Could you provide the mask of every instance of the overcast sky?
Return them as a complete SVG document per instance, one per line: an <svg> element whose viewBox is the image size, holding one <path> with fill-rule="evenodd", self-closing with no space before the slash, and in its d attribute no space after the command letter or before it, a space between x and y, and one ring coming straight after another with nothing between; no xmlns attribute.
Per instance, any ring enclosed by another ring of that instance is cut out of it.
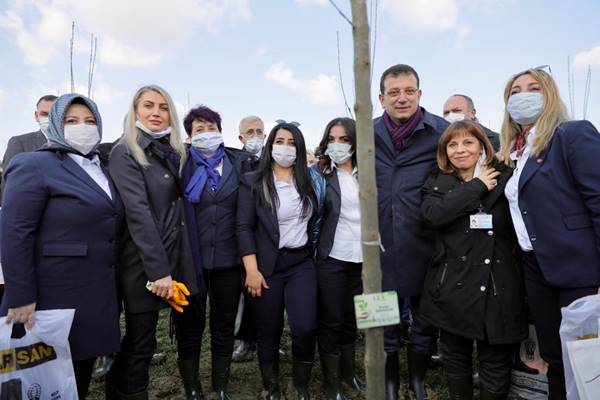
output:
<svg viewBox="0 0 600 400"><path fill-rule="evenodd" d="M226 144L238 148L237 127L242 116L253 114L261 116L269 129L277 118L299 121L311 147L317 144L326 123L334 117L347 115L339 83L343 83L350 105L354 99L352 34L350 26L326 0L0 0L0 155L11 136L38 129L33 118L36 99L45 94L70 92L69 47L71 20L76 22L74 66L76 91L87 94L90 32L99 38L92 96L99 106L104 122L104 141L115 140L121 133L121 125L133 94L140 85L151 83L162 85L175 98L181 119L190 105L204 104L221 113ZM422 106L440 115L444 100L452 93L465 93L474 98L480 121L495 130L499 130L503 109L502 91L509 76L529 67L549 64L561 90L561 95L569 108L567 60L570 56L573 78L575 119L582 119L584 90L588 64L593 68L587 118L600 127L600 2L593 0L566 1L553 0L368 0L367 4L377 18L372 18L371 28L376 37L373 89L374 115L382 113L377 97L380 73L391 64L404 63L412 65L421 74ZM345 14L351 16L349 0L334 0ZM338 71L336 31L340 37L341 79Z"/></svg>

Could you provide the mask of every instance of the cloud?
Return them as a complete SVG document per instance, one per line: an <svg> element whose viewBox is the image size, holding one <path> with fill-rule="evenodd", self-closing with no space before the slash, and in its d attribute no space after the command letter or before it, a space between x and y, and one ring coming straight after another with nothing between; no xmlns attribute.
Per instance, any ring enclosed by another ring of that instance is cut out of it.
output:
<svg viewBox="0 0 600 400"><path fill-rule="evenodd" d="M597 67L600 66L600 46L598 46L586 51L582 51L576 54L574 58L574 66L581 68L585 68L589 65L593 67Z"/></svg>
<svg viewBox="0 0 600 400"><path fill-rule="evenodd" d="M119 66L137 66L158 63L169 52L176 48L198 29L214 33L228 25L251 21L252 17L249 0L175 0L171 1L153 0L48 0L44 2L23 0L13 3L11 8L0 14L0 29L11 31L15 36L17 45L28 64L45 65L68 46L71 30L71 20L76 22L76 51L88 53L89 34L93 33L99 38L98 61Z"/></svg>
<svg viewBox="0 0 600 400"><path fill-rule="evenodd" d="M414 31L442 32L454 29L457 26L459 18L459 6L456 0L413 0L400 2L395 0L383 0L381 5L382 7L382 13L386 13L406 27Z"/></svg>
<svg viewBox="0 0 600 400"><path fill-rule="evenodd" d="M340 100L338 90L337 79L335 75L331 75L319 74L316 78L310 79L301 79L295 78L294 73L285 62L281 61L271 65L265 74L265 78L270 81L295 93L300 95L312 103L318 105L328 105L339 104Z"/></svg>

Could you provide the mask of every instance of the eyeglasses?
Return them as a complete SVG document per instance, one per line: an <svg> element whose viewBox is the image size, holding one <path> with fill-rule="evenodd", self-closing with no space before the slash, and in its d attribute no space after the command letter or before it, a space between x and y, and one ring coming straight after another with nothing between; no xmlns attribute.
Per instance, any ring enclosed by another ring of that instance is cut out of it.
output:
<svg viewBox="0 0 600 400"><path fill-rule="evenodd" d="M299 122L295 121L288 121L281 119L279 119L275 121L277 125L284 124L290 124L298 128L302 125Z"/></svg>
<svg viewBox="0 0 600 400"><path fill-rule="evenodd" d="M539 66L532 69L543 71L546 72L550 75L552 75L552 73L550 65L543 65Z"/></svg>
<svg viewBox="0 0 600 400"><path fill-rule="evenodd" d="M395 98L399 97L403 92L407 97L411 97L415 95L418 91L420 89L412 87L407 87L409 88L399 89L392 89L389 91L385 93L388 97Z"/></svg>

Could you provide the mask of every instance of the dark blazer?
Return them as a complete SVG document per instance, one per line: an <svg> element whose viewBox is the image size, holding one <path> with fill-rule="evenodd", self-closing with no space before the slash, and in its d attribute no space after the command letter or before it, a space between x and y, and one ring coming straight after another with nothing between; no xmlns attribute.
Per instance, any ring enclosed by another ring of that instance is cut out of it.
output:
<svg viewBox="0 0 600 400"><path fill-rule="evenodd" d="M492 344L514 343L524 338L528 331L523 277L517 254L517 242L504 189L513 170L497 162L495 168L501 172L497 187L489 192L484 183L476 178L468 182L462 182L454 176L441 173L437 168L424 184L422 208L424 219L436 232L436 252L427 272L420 305L420 313L434 325L453 334L472 339L487 340ZM480 205L485 213L493 215L492 229L471 229L469 216L477 213Z"/></svg>
<svg viewBox="0 0 600 400"><path fill-rule="evenodd" d="M326 193L323 211L323 218L317 250L317 258L324 261L329 255L333 246L337 226L340 214L341 204L341 194L338 176L337 175L337 169L333 169L332 173L324 174L326 185Z"/></svg>
<svg viewBox="0 0 600 400"><path fill-rule="evenodd" d="M481 127L484 131L487 137L490 141L495 151L499 151L500 147L500 143L499 134L480 124Z"/></svg>
<svg viewBox="0 0 600 400"><path fill-rule="evenodd" d="M112 200L79 165L63 152L47 149L15 156L7 171L1 225L2 265L6 287L1 313L6 315L7 309L34 303L37 310L75 308L75 315L69 338L73 359L81 360L117 352L120 346L119 311L117 298L116 275L120 250L120 239L124 225L124 210L119 196L106 171L112 194Z"/></svg>
<svg viewBox="0 0 600 400"><path fill-rule="evenodd" d="M110 157L109 170L125 206L127 226L123 240L124 246L121 258L121 268L119 272L119 281L126 312L137 313L153 311L168 306L166 302L146 289L146 281L153 281L170 275L175 280L183 282L193 294L197 293L199 277L195 270L185 225L182 196L178 170L166 159L166 155L157 148L146 134L141 134L139 141L140 146L144 151L150 165L145 168L141 167L129 152L125 143L121 142L114 147Z"/></svg>
<svg viewBox="0 0 600 400"><path fill-rule="evenodd" d="M399 297L411 296L420 294L426 270L433 251L433 232L424 226L420 207L422 198L421 189L435 163L439 137L449 124L441 117L432 114L423 109L423 118L412 135L408 138L405 149L401 153L396 152L389 133L382 117L374 118L376 176L377 182L380 236L385 251L381 252L382 286L383 290L396 290Z"/></svg>
<svg viewBox="0 0 600 400"><path fill-rule="evenodd" d="M25 152L31 152L36 150L47 144L47 139L43 133L40 130L20 135L14 136L9 139L2 163L3 171L6 171L11 159L17 154Z"/></svg>
<svg viewBox="0 0 600 400"><path fill-rule="evenodd" d="M258 172L251 172L243 175L238 193L237 230L238 248L240 257L252 254L256 254L259 270L265 278L271 276L277 262L280 236L278 219L275 211L268 210L259 204L251 189L257 183L259 176ZM308 224L308 247L317 242L320 228L320 222L317 210L313 210L313 216ZM317 178L318 173L310 171L314 191L321 190L315 186L320 185ZM318 192L315 198L320 199Z"/></svg>
<svg viewBox="0 0 600 400"><path fill-rule="evenodd" d="M545 279L552 285L559 287L587 287L600 285L600 169L597 162L600 155L600 135L594 126L588 121L570 121L562 124L556 129L549 145L539 157L530 158L526 163L519 180L519 207L537 259Z"/></svg>
<svg viewBox="0 0 600 400"><path fill-rule="evenodd" d="M216 268L230 267L240 265L240 259L237 246L236 226L237 222L236 216L237 212L238 189L240 185L241 169L241 162L247 158L247 153L237 149L226 148L223 163L222 177L215 192L206 185L200 199L200 203L192 204L194 219L188 223L193 224L194 232L190 232L191 246L199 246L198 253L200 257L199 261L202 268L209 270ZM197 167L189 156L182 172L182 185L186 188Z"/></svg>

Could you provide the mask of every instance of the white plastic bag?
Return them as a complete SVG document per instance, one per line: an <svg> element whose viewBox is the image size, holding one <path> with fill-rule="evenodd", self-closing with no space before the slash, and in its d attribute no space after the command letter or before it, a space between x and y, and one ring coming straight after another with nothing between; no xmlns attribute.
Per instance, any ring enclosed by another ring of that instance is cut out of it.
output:
<svg viewBox="0 0 600 400"><path fill-rule="evenodd" d="M19 400L77 400L78 397L68 338L74 315L74 309L60 310L36 311L34 315L34 323L31 331L27 330L25 335L18 339L11 339L13 324L6 324L6 317L0 318L0 399Z"/></svg>
<svg viewBox="0 0 600 400"><path fill-rule="evenodd" d="M583 337L597 337L598 329L598 318L600 318L600 295L591 295L576 300L567 307L562 308L562 321L560 329L560 333L565 373L565 379L567 395L567 400L573 400L600 399L600 384L597 391L593 393L597 395L590 397L584 397L584 393L578 393L577 386L577 381L569 355L569 342L576 341ZM586 354L592 357L600 357L600 346L595 351L592 343L584 345L576 345L577 348L575 357L586 357ZM580 352L582 346L585 347L585 352ZM579 359L581 361L585 364L585 360ZM590 340L581 340L584 342ZM596 365L600 368L600 364Z"/></svg>

